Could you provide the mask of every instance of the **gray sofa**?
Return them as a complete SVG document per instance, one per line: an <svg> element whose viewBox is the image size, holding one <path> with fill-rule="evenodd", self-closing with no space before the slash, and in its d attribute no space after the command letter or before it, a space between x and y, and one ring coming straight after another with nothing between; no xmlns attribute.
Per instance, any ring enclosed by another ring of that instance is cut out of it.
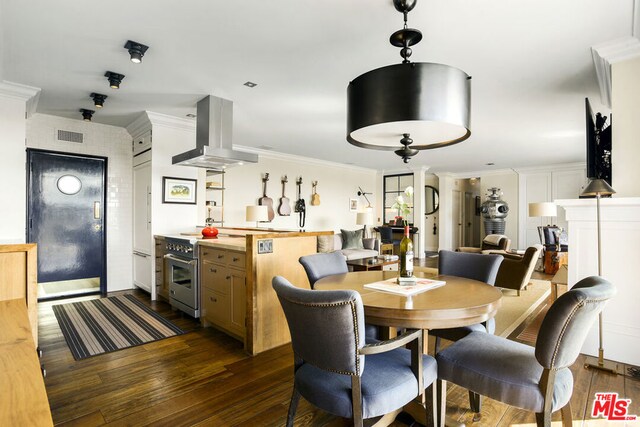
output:
<svg viewBox="0 0 640 427"><path fill-rule="evenodd" d="M379 241L374 238L365 238L361 239L362 243L362 248L343 248L343 244L342 233L332 235L318 236L318 252L323 253L337 251L341 252L347 260L352 260L378 256L379 252Z"/></svg>

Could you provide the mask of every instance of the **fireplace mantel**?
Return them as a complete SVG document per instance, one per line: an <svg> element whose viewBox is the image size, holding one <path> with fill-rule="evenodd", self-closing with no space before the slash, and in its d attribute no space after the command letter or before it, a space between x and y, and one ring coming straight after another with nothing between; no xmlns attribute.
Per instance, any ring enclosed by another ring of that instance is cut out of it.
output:
<svg viewBox="0 0 640 427"><path fill-rule="evenodd" d="M603 313L604 358L640 366L640 271L638 267L640 260L640 198L614 198L601 198L600 207L602 243L602 275L617 287L618 293L608 304ZM582 278L597 274L597 244L596 199L567 199L554 202L565 209L568 226L568 243L569 249L568 282L569 288ZM593 325L582 350L585 354L597 356L598 342L597 324Z"/></svg>

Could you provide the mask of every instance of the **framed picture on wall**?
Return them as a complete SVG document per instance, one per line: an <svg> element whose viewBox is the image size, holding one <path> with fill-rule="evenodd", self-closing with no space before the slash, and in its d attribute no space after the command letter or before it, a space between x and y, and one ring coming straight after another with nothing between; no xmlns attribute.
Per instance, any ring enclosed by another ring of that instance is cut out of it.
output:
<svg viewBox="0 0 640 427"><path fill-rule="evenodd" d="M349 199L349 210L353 212L358 210L358 200L356 199Z"/></svg>
<svg viewBox="0 0 640 427"><path fill-rule="evenodd" d="M187 204L196 204L196 196L197 180L193 179L170 177L163 177L163 196L162 203Z"/></svg>

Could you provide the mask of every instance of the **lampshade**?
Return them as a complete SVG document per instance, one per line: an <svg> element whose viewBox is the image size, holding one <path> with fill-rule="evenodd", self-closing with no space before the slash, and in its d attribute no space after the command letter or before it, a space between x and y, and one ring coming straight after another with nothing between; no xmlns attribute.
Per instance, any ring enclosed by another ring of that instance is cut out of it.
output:
<svg viewBox="0 0 640 427"><path fill-rule="evenodd" d="M529 203L528 207L529 213L529 217L553 217L557 216L557 207L555 203L551 202L538 202L534 203Z"/></svg>
<svg viewBox="0 0 640 427"><path fill-rule="evenodd" d="M592 179L582 192L580 196L598 196L596 195L604 196L608 196L616 193L614 189L603 179Z"/></svg>
<svg viewBox="0 0 640 427"><path fill-rule="evenodd" d="M263 221L268 221L268 207L266 206L255 205L246 206L246 221L254 221L258 222Z"/></svg>
<svg viewBox="0 0 640 427"><path fill-rule="evenodd" d="M370 211L366 211L364 212L358 212L356 218L356 224L359 225L372 225L373 223L373 213Z"/></svg>
<svg viewBox="0 0 640 427"><path fill-rule="evenodd" d="M393 0L395 8L404 14L405 26L390 36L390 44L401 48L402 63L383 67L362 74L349 83L347 91L347 142L359 147L378 150L392 150L406 162L420 150L443 147L466 140L470 135L470 81L471 77L461 70L447 65L434 63L411 63L408 59L412 52L409 46L417 44L423 37L420 31L407 27L407 14L415 5L417 0Z"/></svg>

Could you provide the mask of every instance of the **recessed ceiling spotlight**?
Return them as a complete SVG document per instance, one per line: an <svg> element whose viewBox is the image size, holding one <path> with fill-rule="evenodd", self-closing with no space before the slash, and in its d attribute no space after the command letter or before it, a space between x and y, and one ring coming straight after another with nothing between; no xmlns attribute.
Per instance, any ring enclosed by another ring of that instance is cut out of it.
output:
<svg viewBox="0 0 640 427"><path fill-rule="evenodd" d="M92 121L92 116L95 112L94 110L82 109L78 110L82 113L83 120L88 122Z"/></svg>
<svg viewBox="0 0 640 427"><path fill-rule="evenodd" d="M491 162L489 162L484 165L491 166L496 164L492 162Z"/></svg>
<svg viewBox="0 0 640 427"><path fill-rule="evenodd" d="M136 63L141 63L144 55L148 48L148 46L142 44L134 41L128 40L124 46L124 48L128 50L130 57L131 62Z"/></svg>
<svg viewBox="0 0 640 427"><path fill-rule="evenodd" d="M105 95L96 93L91 93L90 96L93 100L96 108L101 108L105 105L104 104L105 99L109 96Z"/></svg>
<svg viewBox="0 0 640 427"><path fill-rule="evenodd" d="M250 88L253 88L257 86L257 83L251 82L252 81L248 81L244 83L244 85Z"/></svg>
<svg viewBox="0 0 640 427"><path fill-rule="evenodd" d="M105 76L108 80L111 88L114 89L119 89L121 81L126 77L122 74L117 73L109 71L105 72Z"/></svg>
<svg viewBox="0 0 640 427"><path fill-rule="evenodd" d="M196 114L190 113L185 115L187 116L185 117L191 118L195 118L197 117Z"/></svg>

